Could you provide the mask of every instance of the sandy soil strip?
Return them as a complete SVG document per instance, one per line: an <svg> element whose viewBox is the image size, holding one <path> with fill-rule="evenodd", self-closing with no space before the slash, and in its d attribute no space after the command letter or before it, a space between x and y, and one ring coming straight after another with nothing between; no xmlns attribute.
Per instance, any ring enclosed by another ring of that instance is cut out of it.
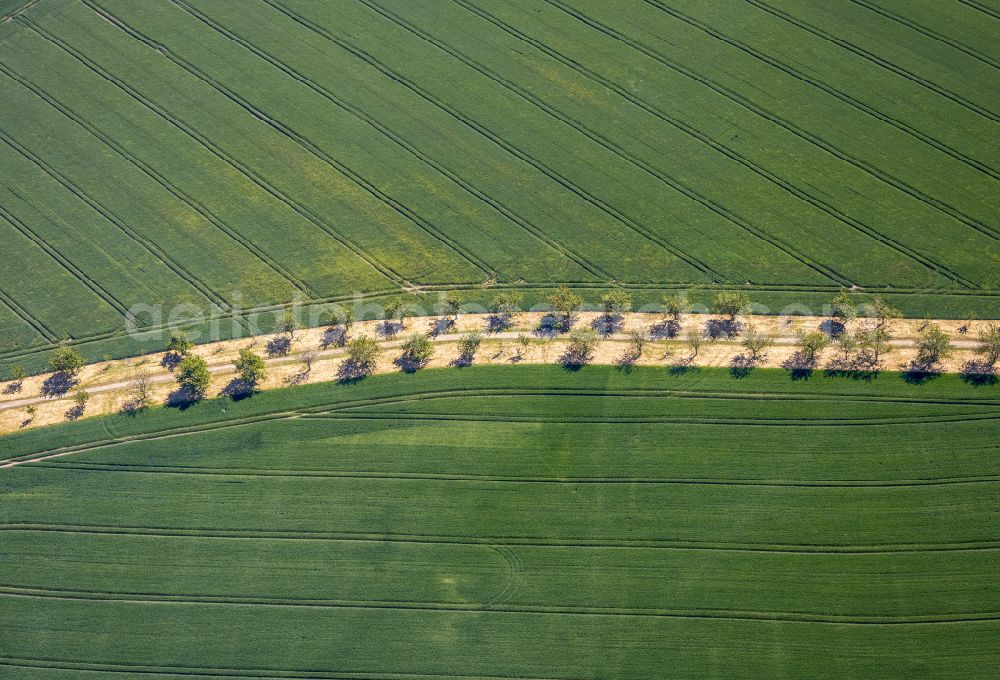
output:
<svg viewBox="0 0 1000 680"><path fill-rule="evenodd" d="M352 326L350 336L370 335L379 338L384 350L375 373L387 373L400 370L393 362L400 352L395 351L411 334L445 330L433 337L436 352L427 367L451 366L458 354L457 343L463 334L475 331L483 332L483 342L475 358L475 364L549 364L558 362L568 344L565 333L550 339L536 332L544 313L523 313L516 316L511 327L500 333L486 333L486 315L460 315L452 326L442 329L434 318L412 318L395 337L385 338L383 321L358 322ZM230 340L197 346L192 352L206 359L214 378L208 395L217 396L234 375L232 363L240 349L248 347L264 357L268 374L261 389L335 380L346 353L343 348L329 345L328 328L314 328L296 331L289 355L267 358L267 345L276 335ZM127 402L130 382L139 369L150 372L153 402L162 402L177 388L173 373L162 365L163 353L134 358L89 364L80 372L78 385L90 394L83 417L112 413L121 410ZM0 383L0 434L66 421L73 410L72 391L57 398L41 396L42 384L49 374L27 377L17 390L12 382ZM739 338L712 341L705 339L696 358L689 363L690 349L683 337L690 328L702 328L716 316L686 315L680 319L680 334L672 339L650 340L635 365L668 366L686 363L697 366L729 366L735 357L745 353ZM759 367L779 367L795 353L798 333L820 329L826 318L758 316L742 319L774 337L775 344L755 365ZM600 341L590 363L618 365L628 350L628 332L647 329L663 320L660 314L624 314L616 332ZM991 323L983 321L970 322L965 333L959 331L967 322L945 320L933 321L951 336L955 354L941 364L942 371L957 372L972 358L977 335ZM902 319L892 322L893 348L883 363L883 370L901 370L915 358L915 340L926 320ZM577 314L574 328L585 327L599 322L600 313L588 312ZM523 354L516 338L523 333L531 338L531 344ZM317 352L311 371L306 371L303 354ZM819 368L836 355L835 347L825 350ZM860 319L849 325L849 330L868 322ZM29 407L36 409L33 418L25 411Z"/></svg>

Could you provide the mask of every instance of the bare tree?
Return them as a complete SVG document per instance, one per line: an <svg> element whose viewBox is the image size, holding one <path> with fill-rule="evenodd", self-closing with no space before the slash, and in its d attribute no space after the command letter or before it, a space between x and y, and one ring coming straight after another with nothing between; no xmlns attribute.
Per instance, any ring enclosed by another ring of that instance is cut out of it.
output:
<svg viewBox="0 0 1000 680"><path fill-rule="evenodd" d="M124 409L129 412L136 412L144 410L148 408L152 405L152 380L150 372L147 369L139 368L133 374L128 386L127 395L127 400Z"/></svg>
<svg viewBox="0 0 1000 680"><path fill-rule="evenodd" d="M698 356L703 340L702 332L697 328L693 328L688 330L685 336L691 352L688 362L692 361Z"/></svg>

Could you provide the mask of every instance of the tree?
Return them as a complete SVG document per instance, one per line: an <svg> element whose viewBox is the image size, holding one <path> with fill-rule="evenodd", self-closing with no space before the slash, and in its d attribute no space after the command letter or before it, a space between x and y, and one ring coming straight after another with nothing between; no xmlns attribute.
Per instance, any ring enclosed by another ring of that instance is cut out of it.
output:
<svg viewBox="0 0 1000 680"><path fill-rule="evenodd" d="M853 299L846 290L841 290L839 294L833 298L831 306L831 317L836 320L845 325L852 320L857 317L857 309Z"/></svg>
<svg viewBox="0 0 1000 680"><path fill-rule="evenodd" d="M12 383L7 389L12 393L20 392L22 388L24 380L27 376L26 370L20 365L13 365L9 371L9 379Z"/></svg>
<svg viewBox="0 0 1000 680"><path fill-rule="evenodd" d="M701 329L693 328L687 331L686 336L686 340L689 345L691 350L691 354L688 361L693 361L698 355L703 340L703 336L700 330Z"/></svg>
<svg viewBox="0 0 1000 680"><path fill-rule="evenodd" d="M968 333L971 323L977 319L976 313L973 311L967 311L963 316L963 325L959 327L959 333L964 335Z"/></svg>
<svg viewBox="0 0 1000 680"><path fill-rule="evenodd" d="M628 292L622 289L615 289L601 296L600 301L606 317L611 318L617 317L626 312L631 311L632 307L632 297Z"/></svg>
<svg viewBox="0 0 1000 680"><path fill-rule="evenodd" d="M307 374L311 373L314 363L319 357L319 350L311 349L302 353L301 358L305 367L305 371Z"/></svg>
<svg viewBox="0 0 1000 680"><path fill-rule="evenodd" d="M279 318L276 328L278 332L287 334L290 339L294 339L294 332L299 329L300 325L296 316L291 310L284 312Z"/></svg>
<svg viewBox="0 0 1000 680"><path fill-rule="evenodd" d="M572 331L570 335L570 339L566 354L566 363L570 365L579 366L589 362L599 339L598 335L592 328L579 328Z"/></svg>
<svg viewBox="0 0 1000 680"><path fill-rule="evenodd" d="M751 324L747 326L741 345L750 353L750 359L756 361L762 356L763 352L774 344L774 340L771 335L763 331L758 330L755 325Z"/></svg>
<svg viewBox="0 0 1000 680"><path fill-rule="evenodd" d="M731 321L735 321L736 317L746 313L750 310L751 302L748 294L744 292L734 291L723 291L716 294L713 300L713 307L716 313L721 315L728 316Z"/></svg>
<svg viewBox="0 0 1000 680"><path fill-rule="evenodd" d="M482 342L482 335L476 331L465 335L459 340L459 356L462 361L470 364Z"/></svg>
<svg viewBox="0 0 1000 680"><path fill-rule="evenodd" d="M876 328L881 330L887 328L890 323L901 316L899 310L890 305L881 296L876 296L872 303L872 311L873 315L876 320Z"/></svg>
<svg viewBox="0 0 1000 680"><path fill-rule="evenodd" d="M891 350L891 336L886 328L877 326L859 330L856 334L857 345L862 355L861 359L865 361L870 367L878 367L882 357Z"/></svg>
<svg viewBox="0 0 1000 680"><path fill-rule="evenodd" d="M28 417L28 422L33 422L35 418L37 411L34 406L27 406L25 410Z"/></svg>
<svg viewBox="0 0 1000 680"><path fill-rule="evenodd" d="M421 367L427 363L433 355L434 350L432 344L425 334L415 333L406 340L402 346L402 353L400 357L400 362L403 366L404 370L415 370Z"/></svg>
<svg viewBox="0 0 1000 680"><path fill-rule="evenodd" d="M152 405L151 390L152 392L152 382L151 375L148 370L140 368L136 370L129 384L128 391L128 402L126 403L125 410L135 412L143 410Z"/></svg>
<svg viewBox="0 0 1000 680"><path fill-rule="evenodd" d="M571 323L572 315L583 302L582 298L571 290L568 286L560 286L553 291L546 299L549 305L562 316L562 325L565 327Z"/></svg>
<svg viewBox="0 0 1000 680"><path fill-rule="evenodd" d="M74 393L72 398L75 405L69 417L72 418L77 418L83 415L90 397L89 393L84 388L78 388Z"/></svg>
<svg viewBox="0 0 1000 680"><path fill-rule="evenodd" d="M74 349L67 347L60 347L55 350L49 362L50 369L55 373L60 373L69 376L76 376L85 364L84 358Z"/></svg>
<svg viewBox="0 0 1000 680"><path fill-rule="evenodd" d="M518 335L516 340L519 346L518 353L519 358L523 357L526 352L531 345L531 341L530 337L522 333Z"/></svg>
<svg viewBox="0 0 1000 680"><path fill-rule="evenodd" d="M378 359L381 353L381 348L376 340L368 336L362 335L350 341L347 346L348 360L355 366L362 370L369 371L373 369L377 364Z"/></svg>
<svg viewBox="0 0 1000 680"><path fill-rule="evenodd" d="M492 298L487 308L491 314L502 319L509 319L515 315L520 311L520 306L523 296L519 294L503 293L499 293Z"/></svg>
<svg viewBox="0 0 1000 680"><path fill-rule="evenodd" d="M247 348L239 350L239 356L234 362L234 366L241 381L252 388L256 386L266 378L266 369L264 361L260 356Z"/></svg>
<svg viewBox="0 0 1000 680"><path fill-rule="evenodd" d="M206 360L196 355L189 355L180 362L177 367L176 379L179 385L194 399L203 399L206 394L211 381L211 377Z"/></svg>
<svg viewBox="0 0 1000 680"><path fill-rule="evenodd" d="M836 343L840 352L842 353L842 361L846 363L850 360L851 354L856 351L859 347L857 336L844 332L836 338Z"/></svg>
<svg viewBox="0 0 1000 680"><path fill-rule="evenodd" d="M929 324L921 333L916 343L917 351L917 364L926 367L932 367L940 360L951 356L954 350L951 344L949 336L936 324Z"/></svg>
<svg viewBox="0 0 1000 680"><path fill-rule="evenodd" d="M983 362L990 367L994 366L1000 358L1000 324L992 324L979 334L978 339L978 344L974 350L976 354L983 357Z"/></svg>
<svg viewBox="0 0 1000 680"><path fill-rule="evenodd" d="M184 331L178 330L173 333L167 347L167 351L181 357L187 356L194 347L194 343L189 339Z"/></svg>
<svg viewBox="0 0 1000 680"><path fill-rule="evenodd" d="M830 340L826 334L818 331L807 333L801 333L798 339L799 357L803 365L811 366L816 364L821 353L825 349L829 346Z"/></svg>
<svg viewBox="0 0 1000 680"><path fill-rule="evenodd" d="M443 301L442 306L445 316L453 319L457 318L462 304L460 299L454 294L448 294Z"/></svg>
<svg viewBox="0 0 1000 680"><path fill-rule="evenodd" d="M82 410L85 406L89 400L90 396L86 390L82 388L78 388L74 393L73 398L74 403Z"/></svg>
<svg viewBox="0 0 1000 680"><path fill-rule="evenodd" d="M679 321L682 314L686 311L688 306L687 301L683 296L676 294L666 294L661 299L661 310L664 316L671 318L675 321Z"/></svg>
<svg viewBox="0 0 1000 680"><path fill-rule="evenodd" d="M628 333L629 343L629 354L636 360L640 358L648 340L646 332L642 330L634 330Z"/></svg>
<svg viewBox="0 0 1000 680"><path fill-rule="evenodd" d="M384 308L385 320L387 324L395 319L403 307L403 304L401 300L397 298L389 301Z"/></svg>
<svg viewBox="0 0 1000 680"><path fill-rule="evenodd" d="M343 311L334 313L331 317L331 326L343 326L345 336L354 322L353 310L349 307L345 307Z"/></svg>

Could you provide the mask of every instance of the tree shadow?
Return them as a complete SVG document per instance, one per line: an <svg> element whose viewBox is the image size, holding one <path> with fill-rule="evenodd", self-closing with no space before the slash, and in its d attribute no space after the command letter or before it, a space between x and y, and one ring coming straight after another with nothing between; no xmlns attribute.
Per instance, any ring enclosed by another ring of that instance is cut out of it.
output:
<svg viewBox="0 0 1000 680"><path fill-rule="evenodd" d="M339 347L345 347L347 339L347 330L342 327L335 327L333 328L327 328L324 332L321 339L321 345L322 349L326 349L332 346Z"/></svg>
<svg viewBox="0 0 1000 680"><path fill-rule="evenodd" d="M148 408L149 404L145 403L138 397L133 397L124 402L121 407L119 412L124 415L131 416L136 416Z"/></svg>
<svg viewBox="0 0 1000 680"><path fill-rule="evenodd" d="M455 320L450 318L437 318L430 321L428 325L428 337L435 338L446 333L455 326Z"/></svg>
<svg viewBox="0 0 1000 680"><path fill-rule="evenodd" d="M179 353L173 352L166 352L161 361L161 366L169 371L173 371L182 360L183 358Z"/></svg>
<svg viewBox="0 0 1000 680"><path fill-rule="evenodd" d="M651 339L656 340L673 339L677 337L681 329L680 325L676 320L671 319L658 322L650 327L650 335Z"/></svg>
<svg viewBox="0 0 1000 680"><path fill-rule="evenodd" d="M939 377L940 373L935 363L926 361L915 360L907 364L900 366L901 370L900 378L908 384L915 385L920 385L925 384Z"/></svg>
<svg viewBox="0 0 1000 680"><path fill-rule="evenodd" d="M76 404L66 411L64 415L67 421L73 421L78 419L84 415L85 409L85 405Z"/></svg>
<svg viewBox="0 0 1000 680"><path fill-rule="evenodd" d="M558 359L561 366L568 371L574 372L578 371L589 362L592 357L591 352L581 352L568 349Z"/></svg>
<svg viewBox="0 0 1000 680"><path fill-rule="evenodd" d="M621 315L613 314L604 314L594 319L591 326L599 335L605 338L621 331L622 327L622 319Z"/></svg>
<svg viewBox="0 0 1000 680"><path fill-rule="evenodd" d="M970 360L963 365L961 373L961 379L968 384L977 387L997 385L998 379L995 366L987 363Z"/></svg>
<svg viewBox="0 0 1000 680"><path fill-rule="evenodd" d="M229 397L234 401L241 401L250 397L255 393L256 387L254 383L238 378L234 378L221 390L220 395Z"/></svg>
<svg viewBox="0 0 1000 680"><path fill-rule="evenodd" d="M61 372L53 374L44 380L41 387L41 395L45 397L58 397L64 395L79 382L76 377L64 372Z"/></svg>
<svg viewBox="0 0 1000 680"><path fill-rule="evenodd" d="M404 327L402 322L395 322L387 319L377 327L376 334L381 336L386 339L390 339L395 337L402 331Z"/></svg>
<svg viewBox="0 0 1000 680"><path fill-rule="evenodd" d="M360 363L348 358L339 365L337 372L337 379L340 384L353 384L358 382L371 375L374 369L373 365L365 363Z"/></svg>
<svg viewBox="0 0 1000 680"><path fill-rule="evenodd" d="M829 362L824 370L824 376L829 377L836 377L847 378L871 383L878 375L877 369L860 363L856 360L851 360L841 357L833 359Z"/></svg>
<svg viewBox="0 0 1000 680"><path fill-rule="evenodd" d="M311 371L308 369L304 369L296 373L289 375L284 381L285 385L290 386L296 386L304 383L308 378Z"/></svg>
<svg viewBox="0 0 1000 680"><path fill-rule="evenodd" d="M417 358L405 353L395 359L393 363L405 373L411 374L414 373L427 365L428 361Z"/></svg>
<svg viewBox="0 0 1000 680"><path fill-rule="evenodd" d="M751 374L757 363L755 358L742 354L738 354L731 359L729 372L732 377L738 379L742 379L746 378Z"/></svg>
<svg viewBox="0 0 1000 680"><path fill-rule="evenodd" d="M846 330L845 324L834 319L827 319L820 323L819 329L829 337L832 338L838 338L843 335Z"/></svg>
<svg viewBox="0 0 1000 680"><path fill-rule="evenodd" d="M809 359L803 356L801 352L796 352L780 364L783 368L787 370L792 380L808 380L812 375L816 367L816 363L815 359Z"/></svg>
<svg viewBox="0 0 1000 680"><path fill-rule="evenodd" d="M700 370L698 367L693 365L689 361L671 365L668 369L668 374L675 377L683 376L689 373L695 373Z"/></svg>
<svg viewBox="0 0 1000 680"><path fill-rule="evenodd" d="M267 344L265 350L267 354L270 358L286 356L291 352L292 342L291 338L282 335L271 339Z"/></svg>
<svg viewBox="0 0 1000 680"><path fill-rule="evenodd" d="M455 358L449 365L458 368L465 368L471 366L474 361L474 354L470 353L462 353Z"/></svg>
<svg viewBox="0 0 1000 680"><path fill-rule="evenodd" d="M166 406L170 408L175 408L181 411L186 410L203 399L204 395L195 392L185 387L180 387L168 395L166 402Z"/></svg>
<svg viewBox="0 0 1000 680"><path fill-rule="evenodd" d="M642 354L641 352L637 352L633 349L627 349L616 361L616 365L619 370L627 374L631 372L636 365Z"/></svg>
<svg viewBox="0 0 1000 680"><path fill-rule="evenodd" d="M488 333L497 333L505 331L512 327L512 315L506 314L491 314L486 318L485 325L485 331Z"/></svg>
<svg viewBox="0 0 1000 680"><path fill-rule="evenodd" d="M711 340L731 339L736 337L742 330L743 324L736 320L732 319L709 319L705 325L705 336Z"/></svg>
<svg viewBox="0 0 1000 680"><path fill-rule="evenodd" d="M20 393L23 388L23 381L16 381L6 385L2 394L9 395Z"/></svg>
<svg viewBox="0 0 1000 680"><path fill-rule="evenodd" d="M548 339L554 338L561 332L564 325L561 320L552 314L547 314L540 319L539 323L532 332L536 337Z"/></svg>

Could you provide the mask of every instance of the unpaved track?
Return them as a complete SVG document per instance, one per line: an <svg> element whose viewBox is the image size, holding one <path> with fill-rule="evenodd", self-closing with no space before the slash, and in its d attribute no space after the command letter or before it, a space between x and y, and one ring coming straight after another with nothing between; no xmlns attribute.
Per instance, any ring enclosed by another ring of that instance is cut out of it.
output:
<svg viewBox="0 0 1000 680"><path fill-rule="evenodd" d="M80 374L80 385L91 395L84 416L112 413L123 406L132 376L139 367L149 372L153 399L162 400L176 387L174 374L161 365L162 354L87 365ZM269 375L262 388L335 380L346 350L341 347L321 349L326 329L316 328L297 332L291 354L265 359ZM514 328L498 333L483 333L483 342L474 362L478 364L556 363L564 350L567 334L546 339L534 333L543 315L526 313L518 315ZM57 398L41 396L41 385L46 375L28 377L18 392L9 390L10 383L0 383L0 433L64 421L71 404L72 392ZM724 366L744 351L738 338L704 342L698 356L688 363L689 350L682 339L687 328L703 327L709 316L691 314L682 318L679 338L650 341L637 365L666 366L687 363L697 366ZM774 336L774 345L755 366L778 367L794 353L798 332L816 330L825 319L814 317L766 317L752 317L745 321ZM241 348L250 347L264 355L268 335L196 346L194 353L205 358L213 375L212 396L235 374L232 363ZM600 340L592 364L617 364L624 352L628 331L648 328L662 319L658 314L624 314L619 331ZM465 334L485 328L486 315L462 315L448 332L431 337L437 348L429 367L450 366L457 354L456 342ZM886 358L885 369L892 370L912 359L918 331L927 321L902 319L894 324L893 352ZM944 364L944 370L958 371L963 362L971 358L976 335L989 322L973 322L965 336L957 332L963 321L934 321L950 334L957 354ZM384 352L375 373L396 372L394 348L401 346L409 335L429 329L435 320L411 319L406 328L392 338L379 337ZM350 336L379 336L382 321L371 321L354 324ZM576 327L590 326L601 315L583 312L577 316ZM515 341L521 334L531 337L532 345L522 353ZM314 350L316 354L312 371L304 371L303 357ZM36 407L36 415L29 419L23 408ZM834 356L832 347L825 356Z"/></svg>

